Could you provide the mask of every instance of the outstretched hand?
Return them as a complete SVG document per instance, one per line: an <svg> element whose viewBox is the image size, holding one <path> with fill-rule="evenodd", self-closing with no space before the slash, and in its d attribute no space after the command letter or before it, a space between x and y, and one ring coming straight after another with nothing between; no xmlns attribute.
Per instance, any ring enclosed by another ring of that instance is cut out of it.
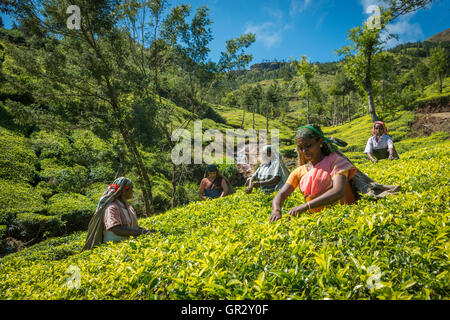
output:
<svg viewBox="0 0 450 320"><path fill-rule="evenodd" d="M276 221L280 219L281 219L282 216L280 211L273 211L271 215L269 221L271 223Z"/></svg>
<svg viewBox="0 0 450 320"><path fill-rule="evenodd" d="M158 231L154 229L152 229L148 230L150 229L141 228L142 234L148 234L155 233Z"/></svg>
<svg viewBox="0 0 450 320"><path fill-rule="evenodd" d="M293 208L287 213L289 219L292 215L292 217L296 217L300 215L302 213L308 210L307 209L305 206L301 205Z"/></svg>

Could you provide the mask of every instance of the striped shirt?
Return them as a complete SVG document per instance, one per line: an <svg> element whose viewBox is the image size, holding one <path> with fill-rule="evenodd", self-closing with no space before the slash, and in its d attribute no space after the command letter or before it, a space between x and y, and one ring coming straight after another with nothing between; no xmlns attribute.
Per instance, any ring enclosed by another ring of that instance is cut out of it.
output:
<svg viewBox="0 0 450 320"><path fill-rule="evenodd" d="M276 184L268 186L261 186L261 191L267 194L271 193L278 190L283 186L285 181L284 182L282 178L283 176L281 166L278 161L272 162L267 163L262 163L257 169L251 177L256 178L260 182L272 179L275 176L277 176L281 178L280 181ZM270 166L279 166L275 170ZM271 173L275 172L277 173L274 175Z"/></svg>

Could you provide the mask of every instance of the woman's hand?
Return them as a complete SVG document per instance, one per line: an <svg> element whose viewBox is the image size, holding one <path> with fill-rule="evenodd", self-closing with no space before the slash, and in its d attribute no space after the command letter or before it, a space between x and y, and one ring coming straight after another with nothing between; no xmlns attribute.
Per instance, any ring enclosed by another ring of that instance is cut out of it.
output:
<svg viewBox="0 0 450 320"><path fill-rule="evenodd" d="M151 230L143 228L140 228L140 229L143 235L144 234L149 234L157 232L156 230L152 229Z"/></svg>
<svg viewBox="0 0 450 320"><path fill-rule="evenodd" d="M308 209L308 207L304 205L303 205L292 208L288 213L287 212L288 216L298 217L296 216L298 216L302 213L307 211Z"/></svg>
<svg viewBox="0 0 450 320"><path fill-rule="evenodd" d="M274 210L271 215L269 221L270 223L271 221L271 223L276 221L282 218L281 210Z"/></svg>
<svg viewBox="0 0 450 320"><path fill-rule="evenodd" d="M260 183L259 182L255 182L251 181L249 187L248 186L245 190L246 193L250 194L252 192L253 188L256 188L260 186Z"/></svg>
<svg viewBox="0 0 450 320"><path fill-rule="evenodd" d="M281 219L282 215L281 213L281 209L286 198L294 191L294 187L293 187L289 184L285 184L277 193L274 198L272 202L272 213L269 220L271 223Z"/></svg>

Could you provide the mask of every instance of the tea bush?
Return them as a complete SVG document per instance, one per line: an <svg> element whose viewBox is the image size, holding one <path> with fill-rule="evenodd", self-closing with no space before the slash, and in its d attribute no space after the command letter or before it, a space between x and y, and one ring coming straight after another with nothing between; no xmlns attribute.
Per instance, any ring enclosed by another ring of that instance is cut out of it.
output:
<svg viewBox="0 0 450 320"><path fill-rule="evenodd" d="M7 229L7 225L0 225L0 239L2 239L5 235L6 237Z"/></svg>
<svg viewBox="0 0 450 320"><path fill-rule="evenodd" d="M40 161L42 170L39 173L41 179L49 183L49 186L56 192L84 192L86 185L88 185L88 177L89 171L86 167L76 164L73 166L67 166L59 163L59 160L47 158Z"/></svg>
<svg viewBox="0 0 450 320"><path fill-rule="evenodd" d="M96 203L92 200L80 194L74 193L61 193L55 195L49 199L48 210L48 215L55 216L65 222L65 231L70 232L78 230L87 229L88 224L96 208Z"/></svg>
<svg viewBox="0 0 450 320"><path fill-rule="evenodd" d="M16 218L9 232L16 238L29 241L30 240L38 241L45 237L57 236L62 234L62 228L64 227L64 223L59 217L55 216L50 216L39 214L27 212L28 213L21 213L17 214ZM17 232L21 232L18 235Z"/></svg>
<svg viewBox="0 0 450 320"><path fill-rule="evenodd" d="M33 132L30 137L31 143L34 150L39 156L40 160L47 158L58 158L65 161L69 164L72 163L71 156L74 152L68 137L56 132L51 132L43 130L41 131Z"/></svg>
<svg viewBox="0 0 450 320"><path fill-rule="evenodd" d="M38 163L36 155L31 147L31 145L28 140L19 134L11 131L4 128L0 127L0 179L21 182L32 182L35 180L36 172L36 167Z"/></svg>
<svg viewBox="0 0 450 320"><path fill-rule="evenodd" d="M374 165L366 161L357 166L380 183L401 184L402 192L377 201L364 198L354 205L336 205L314 214L307 213L290 220L285 217L289 209L304 202L303 196L297 191L285 202L283 218L273 225L268 222L273 195L267 196L257 191L247 196L240 188L234 195L221 199L193 202L186 206L170 210L164 214L138 220L141 226L158 230L155 234L133 238L120 243L103 245L80 254L87 232L48 240L0 259L0 299L448 299L450 278L448 270L450 201L449 167L450 143L447 139L435 146L422 144L418 149L405 152L399 161L383 160ZM66 272L72 264L81 269L81 288L69 290Z"/></svg>
<svg viewBox="0 0 450 320"><path fill-rule="evenodd" d="M16 183L0 179L0 190L2 190L2 195L0 198L0 224L4 224L9 225L15 218L16 214L26 212L41 212L45 211L45 204L41 194L29 185L24 183Z"/></svg>

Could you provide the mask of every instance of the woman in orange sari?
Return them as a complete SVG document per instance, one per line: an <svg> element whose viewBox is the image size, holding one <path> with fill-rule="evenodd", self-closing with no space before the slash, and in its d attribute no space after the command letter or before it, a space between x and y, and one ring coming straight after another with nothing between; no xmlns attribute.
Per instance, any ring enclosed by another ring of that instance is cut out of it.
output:
<svg viewBox="0 0 450 320"><path fill-rule="evenodd" d="M305 197L306 203L291 209L288 213L289 216L297 216L302 213L307 211L314 212L320 211L329 205L339 202L343 204L350 204L355 202L356 198L351 186L350 182L357 172L356 168L349 160L335 152L337 149L334 144L346 145L346 143L340 140L334 141L329 139L324 136L319 126L313 125L308 125L299 128L296 134L296 141L299 165L297 169L292 172L284 185L273 199L272 206L272 214L270 218L270 222L278 221L281 217L281 208L286 198L298 187Z"/></svg>

